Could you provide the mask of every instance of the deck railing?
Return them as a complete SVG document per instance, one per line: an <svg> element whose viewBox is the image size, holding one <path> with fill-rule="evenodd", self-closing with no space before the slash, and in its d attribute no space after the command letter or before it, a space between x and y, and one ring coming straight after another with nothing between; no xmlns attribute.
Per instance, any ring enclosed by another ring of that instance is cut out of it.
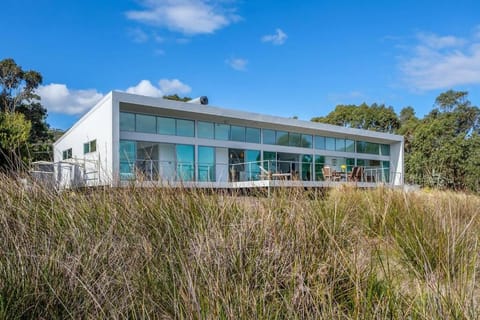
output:
<svg viewBox="0 0 480 320"><path fill-rule="evenodd" d="M309 162L272 160L256 161L230 164L182 162L153 160L137 160L133 162L120 162L122 180L167 181L231 182L239 182L269 180L325 181L338 182L359 182L392 184L402 180L401 173L392 171L388 168L376 167L359 167L361 174L352 177L353 166L349 166L342 170L337 171L331 168L331 176L324 178L322 169L325 165Z"/></svg>

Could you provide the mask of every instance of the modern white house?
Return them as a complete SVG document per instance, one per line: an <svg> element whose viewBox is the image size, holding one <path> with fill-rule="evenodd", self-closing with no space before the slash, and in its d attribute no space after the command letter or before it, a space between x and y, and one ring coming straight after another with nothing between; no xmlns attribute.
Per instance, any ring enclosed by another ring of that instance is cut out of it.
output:
<svg viewBox="0 0 480 320"><path fill-rule="evenodd" d="M353 182L361 186L373 186L379 183L399 186L403 184L403 160L404 140L402 136L330 125L293 119L214 107L198 103L186 103L113 91L109 93L64 134L54 145L54 164L57 183L62 187L104 185L114 186L135 183L165 186L184 185L198 187L239 188L285 185L302 185L308 187L320 187L335 184Z"/></svg>

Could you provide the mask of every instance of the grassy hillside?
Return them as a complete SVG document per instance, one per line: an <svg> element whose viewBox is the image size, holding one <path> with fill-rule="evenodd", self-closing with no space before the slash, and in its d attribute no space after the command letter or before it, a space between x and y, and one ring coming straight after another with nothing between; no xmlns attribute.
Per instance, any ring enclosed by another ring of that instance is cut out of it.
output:
<svg viewBox="0 0 480 320"><path fill-rule="evenodd" d="M228 318L237 319L353 318L476 319L480 317L480 260L480 198L461 194L433 192L429 193L406 193L385 189L365 191L346 188L333 190L321 198L294 190L279 192L269 197L240 197L173 190L122 189L56 193L42 188L25 189L12 180L1 178L0 185L0 318Z"/></svg>

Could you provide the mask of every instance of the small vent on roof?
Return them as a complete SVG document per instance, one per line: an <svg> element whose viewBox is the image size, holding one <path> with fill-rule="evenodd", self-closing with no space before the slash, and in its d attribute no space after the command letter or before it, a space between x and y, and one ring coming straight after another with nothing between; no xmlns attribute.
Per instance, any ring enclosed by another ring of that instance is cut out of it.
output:
<svg viewBox="0 0 480 320"><path fill-rule="evenodd" d="M194 103L204 105L208 105L208 97L206 96L201 96L199 97L198 97L188 101L187 103Z"/></svg>

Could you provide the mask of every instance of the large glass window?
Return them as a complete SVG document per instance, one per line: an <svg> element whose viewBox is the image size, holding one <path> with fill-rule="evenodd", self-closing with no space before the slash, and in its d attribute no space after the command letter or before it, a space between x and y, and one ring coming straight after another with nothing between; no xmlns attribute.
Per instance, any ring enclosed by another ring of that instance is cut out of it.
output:
<svg viewBox="0 0 480 320"><path fill-rule="evenodd" d="M301 159L301 179L305 181L309 181L312 179L313 165L313 156L311 155L302 155Z"/></svg>
<svg viewBox="0 0 480 320"><path fill-rule="evenodd" d="M253 143L260 143L260 129L258 128L253 128L247 127L246 130L246 142Z"/></svg>
<svg viewBox="0 0 480 320"><path fill-rule="evenodd" d="M345 151L347 152L351 152L351 153L355 152L355 141L353 140L347 140L349 139L345 140Z"/></svg>
<svg viewBox="0 0 480 320"><path fill-rule="evenodd" d="M136 131L138 132L151 133L156 133L156 117L154 116L140 114L136 114L136 122L135 120L136 126Z"/></svg>
<svg viewBox="0 0 480 320"><path fill-rule="evenodd" d="M246 178L249 180L257 180L260 174L260 169L259 167L261 159L260 156L260 151L256 150L246 150L245 155L246 169L245 167L246 173Z"/></svg>
<svg viewBox="0 0 480 320"><path fill-rule="evenodd" d="M215 147L199 146L198 149L198 181L215 181Z"/></svg>
<svg viewBox="0 0 480 320"><path fill-rule="evenodd" d="M210 139L214 139L214 124L210 122L205 122L199 121L198 124L198 136L199 138Z"/></svg>
<svg viewBox="0 0 480 320"><path fill-rule="evenodd" d="M157 117L157 132L158 134L167 135L175 135L176 133L176 123L174 118Z"/></svg>
<svg viewBox="0 0 480 320"><path fill-rule="evenodd" d="M230 140L235 141L245 142L245 127L241 126L234 126L232 125L231 127Z"/></svg>
<svg viewBox="0 0 480 320"><path fill-rule="evenodd" d="M181 181L192 181L194 178L194 145L176 145L176 149L177 171L177 179Z"/></svg>
<svg viewBox="0 0 480 320"><path fill-rule="evenodd" d="M264 151L263 154L263 158L264 162L263 164L263 168L269 171L275 172L277 167L276 156L276 152Z"/></svg>
<svg viewBox="0 0 480 320"><path fill-rule="evenodd" d="M345 150L345 140L340 138L336 138L335 141L335 150L338 151L344 152Z"/></svg>
<svg viewBox="0 0 480 320"><path fill-rule="evenodd" d="M289 133L289 144L290 146L301 147L301 134L299 133Z"/></svg>
<svg viewBox="0 0 480 320"><path fill-rule="evenodd" d="M335 151L335 138L326 137L325 140L325 149L331 151Z"/></svg>
<svg viewBox="0 0 480 320"><path fill-rule="evenodd" d="M353 168L355 165L355 159L353 158L346 158L346 160L347 172L351 172Z"/></svg>
<svg viewBox="0 0 480 320"><path fill-rule="evenodd" d="M363 153L374 154L378 155L379 153L379 144L375 143L368 142L362 141L357 141L356 146L357 144L357 153Z"/></svg>
<svg viewBox="0 0 480 320"><path fill-rule="evenodd" d="M177 119L176 122L176 132L177 136L193 137L195 136L194 125L194 121L190 120Z"/></svg>
<svg viewBox="0 0 480 320"><path fill-rule="evenodd" d="M275 132L274 130L264 129L263 130L263 144L275 144L276 142Z"/></svg>
<svg viewBox="0 0 480 320"><path fill-rule="evenodd" d="M321 150L325 150L325 137L321 136L315 136L315 149Z"/></svg>
<svg viewBox="0 0 480 320"><path fill-rule="evenodd" d="M120 131L135 131L135 114L131 113L120 112Z"/></svg>
<svg viewBox="0 0 480 320"><path fill-rule="evenodd" d="M131 141L121 140L119 149L120 153L119 155L120 165L119 171L121 180L125 180L134 179L135 177L136 148L136 141Z"/></svg>
<svg viewBox="0 0 480 320"><path fill-rule="evenodd" d="M230 130L230 125L224 124L215 124L215 139L220 140L229 140Z"/></svg>
<svg viewBox="0 0 480 320"><path fill-rule="evenodd" d="M366 154L367 153L372 154L379 154L379 145L380 144L374 143L367 142Z"/></svg>
<svg viewBox="0 0 480 320"><path fill-rule="evenodd" d="M289 144L289 136L288 132L284 131L276 131L276 143L277 145L288 146Z"/></svg>
<svg viewBox="0 0 480 320"><path fill-rule="evenodd" d="M381 155L388 156L390 155L390 145L385 144L381 144L380 147Z"/></svg>
<svg viewBox="0 0 480 320"><path fill-rule="evenodd" d="M313 144L312 145L313 137L314 136L310 135L302 134L301 139L301 147L307 148L311 148Z"/></svg>
<svg viewBox="0 0 480 320"><path fill-rule="evenodd" d="M324 179L322 170L325 164L325 158L324 156L316 155L315 158L315 180L318 181L323 181Z"/></svg>

